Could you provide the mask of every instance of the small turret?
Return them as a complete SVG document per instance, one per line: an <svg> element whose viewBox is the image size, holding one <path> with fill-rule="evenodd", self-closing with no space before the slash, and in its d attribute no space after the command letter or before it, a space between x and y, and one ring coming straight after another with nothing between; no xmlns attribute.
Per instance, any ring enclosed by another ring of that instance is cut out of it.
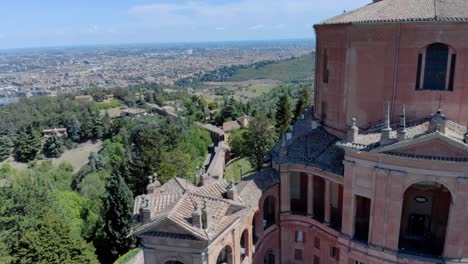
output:
<svg viewBox="0 0 468 264"><path fill-rule="evenodd" d="M161 186L161 183L157 180L158 174L156 173L151 176L148 177L149 181L149 185L148 183L146 190L147 188L147 194L153 194L155 189Z"/></svg>
<svg viewBox="0 0 468 264"><path fill-rule="evenodd" d="M407 135L406 126L406 120L405 105L402 106L402 111L401 111L399 127L397 133L397 137L398 141L401 141L406 140Z"/></svg>
<svg viewBox="0 0 468 264"><path fill-rule="evenodd" d="M357 137L359 133L359 129L356 124L356 118L353 117L351 120L351 125L349 129L348 128L347 136L350 142L355 142Z"/></svg>
<svg viewBox="0 0 468 264"><path fill-rule="evenodd" d="M391 130L390 123L390 105L391 104L387 103L385 118L385 122L384 127L381 132L380 146L381 145L386 145L391 143L391 139L390 137L392 129Z"/></svg>

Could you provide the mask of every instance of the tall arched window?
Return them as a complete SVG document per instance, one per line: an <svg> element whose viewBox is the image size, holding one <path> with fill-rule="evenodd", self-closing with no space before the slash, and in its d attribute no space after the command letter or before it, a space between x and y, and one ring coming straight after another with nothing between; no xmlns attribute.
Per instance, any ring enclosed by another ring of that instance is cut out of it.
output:
<svg viewBox="0 0 468 264"><path fill-rule="evenodd" d="M269 196L264 200L263 209L263 224L264 230L276 223L275 201L275 200L273 196Z"/></svg>
<svg viewBox="0 0 468 264"><path fill-rule="evenodd" d="M456 54L450 49L448 45L441 43L433 43L420 53L418 57L417 77L416 86L416 90L445 90L452 91L453 89L454 77L456 61Z"/></svg>

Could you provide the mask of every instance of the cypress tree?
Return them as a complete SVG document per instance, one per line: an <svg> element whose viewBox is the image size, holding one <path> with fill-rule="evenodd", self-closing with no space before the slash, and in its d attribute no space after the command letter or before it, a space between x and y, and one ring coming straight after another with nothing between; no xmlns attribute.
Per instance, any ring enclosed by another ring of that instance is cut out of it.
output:
<svg viewBox="0 0 468 264"><path fill-rule="evenodd" d="M40 152L41 148L42 140L40 134L36 131L34 129L31 124L27 126L22 128L17 132L17 136L15 142L15 158L19 161L27 162L35 159Z"/></svg>
<svg viewBox="0 0 468 264"><path fill-rule="evenodd" d="M107 240L108 250L115 258L127 252L132 246L134 242L133 237L127 238L131 231L131 220L133 209L133 197L132 193L121 176L119 174L115 174L110 179L106 189L107 196L103 200L103 206L104 210L102 216L104 223L104 230Z"/></svg>
<svg viewBox="0 0 468 264"><path fill-rule="evenodd" d="M110 138L112 135L112 124L113 124L112 120L108 111L106 111L101 121L102 125L102 137L105 138Z"/></svg>
<svg viewBox="0 0 468 264"><path fill-rule="evenodd" d="M279 100L277 104L277 109L275 117L276 121L275 127L276 129L277 136L281 137L288 129L290 125L292 120L291 103L289 97L286 95L282 95L279 99Z"/></svg>
<svg viewBox="0 0 468 264"><path fill-rule="evenodd" d="M301 91L297 101L294 113L294 120L298 120L300 117L305 111L309 103L309 96L308 91L306 87L304 87Z"/></svg>
<svg viewBox="0 0 468 264"><path fill-rule="evenodd" d="M98 109L92 109L90 110L91 124L91 132L92 136L91 137L95 139L101 138L103 133L102 126L102 121L100 115L100 113Z"/></svg>
<svg viewBox="0 0 468 264"><path fill-rule="evenodd" d="M75 142L79 142L80 140L81 123L75 115L74 115L68 120L67 125L67 130L68 136L71 140Z"/></svg>
<svg viewBox="0 0 468 264"><path fill-rule="evenodd" d="M55 134L46 139L45 145L44 143L43 151L46 157L52 158L56 158L60 157L63 152L64 152L63 143L61 139Z"/></svg>
<svg viewBox="0 0 468 264"><path fill-rule="evenodd" d="M0 161L2 161L6 159L10 156L11 152L12 145L12 141L6 136L1 136L0 139Z"/></svg>

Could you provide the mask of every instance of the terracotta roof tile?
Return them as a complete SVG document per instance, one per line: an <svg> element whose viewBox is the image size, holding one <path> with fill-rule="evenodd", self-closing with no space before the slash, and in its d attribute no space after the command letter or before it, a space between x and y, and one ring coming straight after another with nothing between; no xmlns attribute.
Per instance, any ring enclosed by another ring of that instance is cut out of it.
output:
<svg viewBox="0 0 468 264"><path fill-rule="evenodd" d="M356 10L342 14L319 23L318 26L323 25L341 24L386 23L419 22L441 22L445 21L454 22L468 22L468 1L464 0L383 0L369 4Z"/></svg>

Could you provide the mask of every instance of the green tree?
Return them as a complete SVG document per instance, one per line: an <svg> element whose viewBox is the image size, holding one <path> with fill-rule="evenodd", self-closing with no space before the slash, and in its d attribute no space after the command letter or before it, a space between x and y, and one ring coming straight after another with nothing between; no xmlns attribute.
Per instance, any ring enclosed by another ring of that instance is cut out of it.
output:
<svg viewBox="0 0 468 264"><path fill-rule="evenodd" d="M265 157L274 145L276 136L274 131L271 127L271 125L267 118L263 114L259 114L254 118L253 118L249 125L249 128L245 134L245 147L243 151L251 164L255 169L260 170L263 166L263 161Z"/></svg>
<svg viewBox="0 0 468 264"><path fill-rule="evenodd" d="M294 120L298 120L303 113L304 113L308 106L310 102L309 95L307 87L304 87L301 91L297 100L294 112Z"/></svg>
<svg viewBox="0 0 468 264"><path fill-rule="evenodd" d="M4 188L0 189L0 223L1 230L0 235L0 245L5 248L3 253L0 249L1 254L8 254L8 263L16 264L27 263L98 263L92 245L85 242L78 233L73 231L69 222L70 217L59 203L51 190L53 183L44 177L39 177L40 167L39 172L23 173L17 175L11 188ZM37 173L36 177L32 176Z"/></svg>
<svg viewBox="0 0 468 264"><path fill-rule="evenodd" d="M277 104L277 109L275 117L276 122L275 126L277 135L280 136L284 134L288 129L291 123L292 117L291 107L291 103L289 97L286 95L282 95L279 99L278 103Z"/></svg>
<svg viewBox="0 0 468 264"><path fill-rule="evenodd" d="M82 114L80 121L81 125L80 130L80 138L81 140L85 140L93 138L94 132L93 127L94 129L94 121L93 117L89 111L89 110Z"/></svg>
<svg viewBox="0 0 468 264"><path fill-rule="evenodd" d="M105 138L110 138L112 135L112 128L113 124L112 120L108 111L107 110L101 120L102 128L102 137Z"/></svg>
<svg viewBox="0 0 468 264"><path fill-rule="evenodd" d="M12 143L11 139L9 137L5 136L1 136L0 139L0 161L2 161L6 159L11 155Z"/></svg>
<svg viewBox="0 0 468 264"><path fill-rule="evenodd" d="M68 136L71 140L75 142L79 142L80 140L81 124L77 117L74 114L67 122L67 132Z"/></svg>
<svg viewBox="0 0 468 264"><path fill-rule="evenodd" d="M159 132L158 126L154 125L148 125L144 124L136 127L131 131L130 140L131 143L129 155L128 155L130 168L120 168L125 171L129 170L130 175L127 174L126 180L128 181L130 187L134 194L139 194L144 193L147 182L147 176L152 174L157 171L158 166L160 162L160 156L161 150L164 145L164 140Z"/></svg>
<svg viewBox="0 0 468 264"><path fill-rule="evenodd" d="M235 155L244 156L245 136L245 132L248 130L242 129L238 129L240 130L235 130L231 132L230 132L228 140L229 145L231 148L231 150Z"/></svg>
<svg viewBox="0 0 468 264"><path fill-rule="evenodd" d="M70 232L69 227L66 222L61 219L58 215L51 213L38 220L34 229L29 229L23 234L18 242L18 246L15 256L17 260L12 263L42 263L46 264L51 263L98 263L92 245L88 244L79 236L75 236Z"/></svg>
<svg viewBox="0 0 468 264"><path fill-rule="evenodd" d="M41 135L34 129L32 125L27 126L22 128L17 132L15 143L15 156L16 160L24 162L30 161L35 159L40 152L41 148L42 140Z"/></svg>
<svg viewBox="0 0 468 264"><path fill-rule="evenodd" d="M53 134L53 135L46 139L46 140L43 147L43 151L45 156L51 158L59 158L64 151L63 142L56 134Z"/></svg>
<svg viewBox="0 0 468 264"><path fill-rule="evenodd" d="M91 118L91 138L96 139L101 138L103 134L103 128L102 119L101 119L99 110L96 108L92 108L89 113Z"/></svg>
<svg viewBox="0 0 468 264"><path fill-rule="evenodd" d="M102 216L104 223L104 230L108 244L109 251L115 258L127 252L132 246L134 242L133 237L127 237L131 232L131 219L133 211L133 198L132 193L121 176L116 174L112 175L106 188L107 195L103 200L103 206L104 210Z"/></svg>

